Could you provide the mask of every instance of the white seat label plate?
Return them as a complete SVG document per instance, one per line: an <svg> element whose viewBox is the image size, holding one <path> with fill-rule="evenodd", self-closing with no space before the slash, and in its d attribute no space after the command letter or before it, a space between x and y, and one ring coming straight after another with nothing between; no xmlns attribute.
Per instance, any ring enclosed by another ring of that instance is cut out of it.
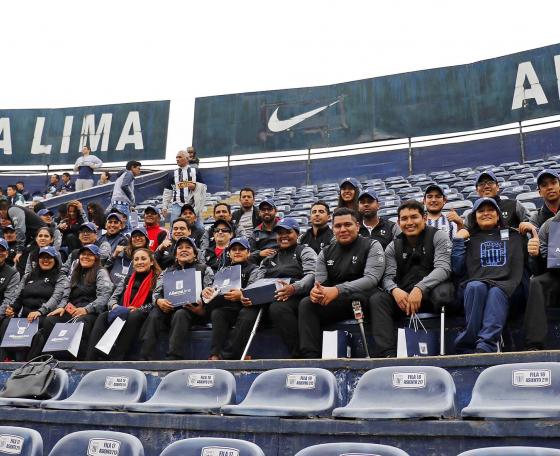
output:
<svg viewBox="0 0 560 456"><path fill-rule="evenodd" d="M213 446L211 447L204 447L201 452L201 456L239 456L240 454L239 450L234 448L222 447Z"/></svg>
<svg viewBox="0 0 560 456"><path fill-rule="evenodd" d="M7 454L16 454L14 455L21 454L23 448L24 440L21 436L5 434L0 434L0 453Z"/></svg>
<svg viewBox="0 0 560 456"><path fill-rule="evenodd" d="M520 370L514 370L512 373L512 385L518 387L547 387L551 386L551 369L522 369Z"/></svg>
<svg viewBox="0 0 560 456"><path fill-rule="evenodd" d="M392 375L392 386L396 388L413 389L418 389L426 387L426 374L422 372L394 372Z"/></svg>
<svg viewBox="0 0 560 456"><path fill-rule="evenodd" d="M286 377L286 384L287 388L296 389L315 389L316 385L315 386L316 380L316 375L312 374L308 374L302 373L304 374L288 374Z"/></svg>
<svg viewBox="0 0 560 456"><path fill-rule="evenodd" d="M188 387L199 388L210 388L214 386L214 382L215 376L214 374L202 373L193 373L188 375L187 383Z"/></svg>
<svg viewBox="0 0 560 456"><path fill-rule="evenodd" d="M110 439L93 438L89 440L87 452L87 456L118 456L120 448L121 442L116 440Z"/></svg>
<svg viewBox="0 0 560 456"><path fill-rule="evenodd" d="M119 377L107 376L105 382L105 389L116 390L125 390L128 388L129 378L127 377Z"/></svg>

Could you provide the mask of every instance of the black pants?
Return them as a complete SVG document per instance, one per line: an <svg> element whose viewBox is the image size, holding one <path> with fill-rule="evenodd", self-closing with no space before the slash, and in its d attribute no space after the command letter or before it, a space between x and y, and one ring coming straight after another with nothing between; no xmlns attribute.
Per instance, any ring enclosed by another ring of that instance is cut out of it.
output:
<svg viewBox="0 0 560 456"><path fill-rule="evenodd" d="M258 312L264 306L247 306L249 307L244 307L240 310L234 323L236 327L231 331L229 341L223 351L222 356L225 359L240 359L249 339L251 331L257 318Z"/></svg>
<svg viewBox="0 0 560 456"><path fill-rule="evenodd" d="M560 281L560 274L556 272L546 272L546 273L530 278L529 292L524 319L525 337L524 341L526 349L544 349L548 326L546 312L546 307L553 307L559 305Z"/></svg>
<svg viewBox="0 0 560 456"><path fill-rule="evenodd" d="M406 313L402 311L391 294L381 290L377 290L370 298L369 303L371 318L372 331L375 343L375 349L372 356L376 358L389 357L396 357L397 351L397 329L395 322L405 317ZM441 307L434 304L430 300L430 295L424 296L419 310L422 312L430 312L439 311Z"/></svg>
<svg viewBox="0 0 560 456"><path fill-rule="evenodd" d="M17 348L0 348L0 362L4 360L7 357L17 362L21 362L29 360L30 347L21 347ZM0 341L3 341L5 333L10 322L12 318L5 317L0 318ZM40 316L38 320L39 327L41 327L42 321L46 317ZM22 318L25 318L29 312L22 314Z"/></svg>
<svg viewBox="0 0 560 456"><path fill-rule="evenodd" d="M108 319L109 311L104 312L98 316L91 332L85 360L91 361L108 359L114 361L121 361L126 359L128 353L134 342L138 339L138 335L147 317L148 313L137 310L128 313L126 322L108 356L95 348L99 341L111 325L109 324Z"/></svg>
<svg viewBox="0 0 560 456"><path fill-rule="evenodd" d="M223 306L214 308L211 312L212 333L211 350L211 355L217 356L224 359L224 348L229 335L237 320L241 307L239 306Z"/></svg>
<svg viewBox="0 0 560 456"><path fill-rule="evenodd" d="M34 339L28 356L31 358L38 356L42 353L43 348L51 333L54 327L58 323L64 323L69 321L72 317L67 311L61 316L52 316L44 318L42 322L42 328L40 323L40 329ZM88 314L81 316L75 321L84 323L77 360L84 360L86 355L88 343L91 331L97 318L98 314ZM66 357L58 356L61 360ZM67 359L71 359L70 354Z"/></svg>
<svg viewBox="0 0 560 456"><path fill-rule="evenodd" d="M310 298L306 297L299 303L299 311L298 322L300 342L300 354L302 358L322 358L322 326L331 323L343 320L354 318L354 316L350 299L345 299L337 298L329 304L325 306L318 304L312 303Z"/></svg>
<svg viewBox="0 0 560 456"><path fill-rule="evenodd" d="M153 360L156 346L160 335L166 332L169 332L169 348L166 357L169 360L175 360L186 359L185 347L187 338L193 324L204 324L206 320L185 308L181 308L175 309L168 313L163 312L159 307L154 307L150 312L146 319L141 331L141 338L142 344L140 356L142 360Z"/></svg>
<svg viewBox="0 0 560 456"><path fill-rule="evenodd" d="M299 297L293 297L285 301L274 301L268 306L253 306L244 307L240 310L236 320L234 321L235 329L231 332L231 336L227 348L221 355L224 359L240 359L247 344L250 336L251 331L254 326L259 311L262 307L266 313L267 311L268 319L279 332L291 355L295 358L299 357L298 316ZM217 330L213 322L213 331Z"/></svg>

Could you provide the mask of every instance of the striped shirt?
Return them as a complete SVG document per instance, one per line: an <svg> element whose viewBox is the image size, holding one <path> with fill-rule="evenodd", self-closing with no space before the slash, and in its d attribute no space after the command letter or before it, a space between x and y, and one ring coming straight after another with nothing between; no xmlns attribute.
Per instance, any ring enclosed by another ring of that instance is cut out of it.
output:
<svg viewBox="0 0 560 456"><path fill-rule="evenodd" d="M171 203L178 203L183 204L192 202L194 198L193 192L188 189L185 182L197 182L197 173L196 169L187 165L186 167L176 169L170 177L168 184L166 188L173 190L173 194ZM181 186L180 183L184 183Z"/></svg>
<svg viewBox="0 0 560 456"><path fill-rule="evenodd" d="M450 222L445 215L441 214L439 218L434 220L429 218L427 220L427 225L448 233L449 239L452 240L455 236L458 230L455 222Z"/></svg>

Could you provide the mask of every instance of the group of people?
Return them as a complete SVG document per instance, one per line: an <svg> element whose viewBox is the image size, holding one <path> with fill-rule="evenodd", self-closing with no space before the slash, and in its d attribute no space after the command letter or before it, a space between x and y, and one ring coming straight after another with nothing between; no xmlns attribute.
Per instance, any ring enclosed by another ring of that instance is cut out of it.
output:
<svg viewBox="0 0 560 456"><path fill-rule="evenodd" d="M525 349L544 349L547 326L546 307L557 302L560 236L557 232L560 202L560 178L555 170L543 170L536 179L544 206L531 218L520 202L499 197L499 181L491 171L480 172L475 181L479 198L465 219L453 211L445 215L446 190L435 183L426 187L423 201L407 200L400 204L396 223L379 216L380 200L374 188L364 189L354 177L341 181L338 205L332 213L328 203L317 201L310 207L310 227L303 233L296 219L278 217L275 200L268 198L255 205L255 192L249 187L239 192L240 208L233 212L225 201L213 205L213 223L205 230L201 217L206 189L188 150L177 153L177 165L163 191L163 207L146 206L142 225L130 226L130 212L134 207L134 177L139 174L140 163L129 161L120 186L115 185L109 213L94 202L84 209L79 201L71 201L55 215L48 208L35 211L0 199L0 223L5 237L0 240L0 339L14 316L38 321L39 330L28 350L6 351L2 356L25 360L40 354L56 323L75 321L84 323L78 359L158 359L158 345L164 333L169 335L165 359L186 359L188 335L194 325L212 323L212 341L208 359L241 359L260 310L264 308L265 318L277 329L293 358L321 358L323 328L329 324L354 317L352 303L359 300L370 323L375 343L374 357L394 357L397 349L397 328L404 317L426 311L437 311L443 306L464 310L466 325L455 340L458 353L495 352L512 303L525 303ZM191 302L173 304L165 290L165 275L192 269L201 274L202 292ZM276 291L268 304L255 306L243 291L262 278L277 279ZM214 275L237 264L241 270L241 286L216 294ZM95 347L117 317L126 322L108 355ZM170 232L161 227L166 216L170 217Z"/></svg>

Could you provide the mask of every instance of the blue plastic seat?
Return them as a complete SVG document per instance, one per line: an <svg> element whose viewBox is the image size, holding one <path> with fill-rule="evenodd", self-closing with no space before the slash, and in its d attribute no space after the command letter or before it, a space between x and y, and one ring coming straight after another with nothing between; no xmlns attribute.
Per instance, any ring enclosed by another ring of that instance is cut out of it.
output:
<svg viewBox="0 0 560 456"><path fill-rule="evenodd" d="M341 455L356 456L360 455L367 456L408 456L408 453L398 448L386 445L363 443L327 443L311 446L301 450L294 456L343 456Z"/></svg>
<svg viewBox="0 0 560 456"><path fill-rule="evenodd" d="M61 369L57 368L55 370L55 376L48 389L48 395L50 400L61 400L67 398L69 379L67 372ZM32 407L38 407L45 399L14 398L0 398L0 406Z"/></svg>
<svg viewBox="0 0 560 456"><path fill-rule="evenodd" d="M41 408L59 409L96 410L120 410L127 405L145 400L147 385L145 374L139 370L131 369L101 369L87 373L82 379L71 396L63 400L49 400L41 402Z"/></svg>
<svg viewBox="0 0 560 456"><path fill-rule="evenodd" d="M41 436L37 431L28 428L8 426L0 426L0 454L16 454L22 456L43 456L43 441Z"/></svg>
<svg viewBox="0 0 560 456"><path fill-rule="evenodd" d="M333 417L356 418L435 418L456 416L455 397L455 385L450 374L442 368L429 366L399 366L395 367L384 367L371 370L365 373L358 382L351 400L347 406L333 409Z"/></svg>
<svg viewBox="0 0 560 456"><path fill-rule="evenodd" d="M507 364L489 367L480 374L474 386L471 400L468 406L462 410L462 417L497 418L560 418L560 363L554 362L542 362L540 363L529 363Z"/></svg>
<svg viewBox="0 0 560 456"><path fill-rule="evenodd" d="M160 456L170 456L203 455L208 454L217 455L222 454L226 455L233 454L237 456L265 456L264 451L254 443L242 440L225 438L210 438L201 437L197 438L191 438L178 441L173 443L163 450Z"/></svg>
<svg viewBox="0 0 560 456"><path fill-rule="evenodd" d="M218 412L223 405L235 403L236 391L236 382L234 376L230 372L219 369L184 369L169 373L161 381L152 397L144 403L130 404L125 407L126 411L172 413L201 413Z"/></svg>
<svg viewBox="0 0 560 456"><path fill-rule="evenodd" d="M49 454L49 456L62 456L94 454L114 454L120 456L144 456L144 450L141 442L137 437L124 433L118 432L95 430L89 430L87 431L80 431L69 434L59 440ZM113 450L113 452L102 452L103 449L108 450Z"/></svg>
<svg viewBox="0 0 560 456"><path fill-rule="evenodd" d="M252 384L243 402L238 405L229 405L222 407L222 412L226 414L257 416L298 416L302 417L323 416L329 415L334 407L337 395L337 386L335 377L330 371L319 368L281 368L267 371L259 375Z"/></svg>
<svg viewBox="0 0 560 456"><path fill-rule="evenodd" d="M549 448L536 447L514 446L507 447L490 447L470 450L462 453L457 456L560 456L560 450Z"/></svg>

